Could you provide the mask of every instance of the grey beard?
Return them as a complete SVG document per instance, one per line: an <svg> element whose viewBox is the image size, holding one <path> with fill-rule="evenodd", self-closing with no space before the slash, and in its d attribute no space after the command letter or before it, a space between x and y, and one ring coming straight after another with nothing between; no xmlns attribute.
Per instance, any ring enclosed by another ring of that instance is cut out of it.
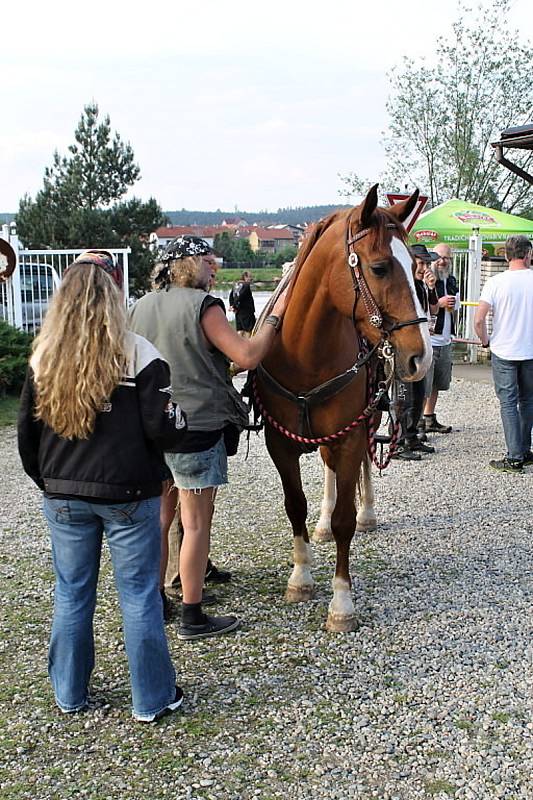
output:
<svg viewBox="0 0 533 800"><path fill-rule="evenodd" d="M449 277L449 269L447 268L443 268L435 267L435 270L437 279L446 281L445 280Z"/></svg>

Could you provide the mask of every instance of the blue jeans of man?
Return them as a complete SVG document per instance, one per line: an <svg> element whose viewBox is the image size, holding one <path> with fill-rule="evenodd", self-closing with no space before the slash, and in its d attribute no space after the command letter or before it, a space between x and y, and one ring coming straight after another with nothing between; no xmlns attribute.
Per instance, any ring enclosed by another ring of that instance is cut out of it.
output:
<svg viewBox="0 0 533 800"><path fill-rule="evenodd" d="M525 454L531 450L531 435L533 423L533 360L506 360L492 354L492 369L496 394L500 403L500 409L507 449L507 457L516 460L522 460Z"/></svg>
<svg viewBox="0 0 533 800"><path fill-rule="evenodd" d="M129 503L102 505L75 499L56 499L44 497L44 511L51 533L53 562L56 577L53 620L49 650L49 673L58 706L66 712L82 709L86 705L90 678L94 665L94 644L93 621L103 536L105 532L111 555L115 582L122 611L123 627L131 682L133 709L136 715L149 715L161 710L175 699L175 673L170 658L164 627L161 596L159 590L160 544L160 497Z"/></svg>

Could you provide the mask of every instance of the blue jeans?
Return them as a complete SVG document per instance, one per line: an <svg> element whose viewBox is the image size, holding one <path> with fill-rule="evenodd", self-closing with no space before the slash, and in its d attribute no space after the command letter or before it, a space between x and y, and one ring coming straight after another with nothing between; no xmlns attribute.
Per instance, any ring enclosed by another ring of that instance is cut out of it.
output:
<svg viewBox="0 0 533 800"><path fill-rule="evenodd" d="M93 619L103 537L105 531L111 555L115 581L122 612L126 653L128 657L134 714L149 715L166 707L175 698L175 673L170 658L164 627L159 583L160 545L160 497L130 503L102 505L75 499L53 499L44 497L44 511L51 533L53 562L56 577L53 620L49 652L49 673L58 706L65 712L80 710L86 705L89 681L94 665Z"/></svg>
<svg viewBox="0 0 533 800"><path fill-rule="evenodd" d="M496 394L500 403L500 409L507 449L507 457L511 459L522 460L525 454L531 450L531 434L533 423L533 360L504 360L492 353L492 369Z"/></svg>

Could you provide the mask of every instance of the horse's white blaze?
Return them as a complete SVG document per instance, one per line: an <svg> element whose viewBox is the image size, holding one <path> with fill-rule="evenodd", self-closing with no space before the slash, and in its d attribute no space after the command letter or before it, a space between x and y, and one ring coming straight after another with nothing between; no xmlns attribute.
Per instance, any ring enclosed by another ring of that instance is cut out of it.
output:
<svg viewBox="0 0 533 800"><path fill-rule="evenodd" d="M310 568L312 564L312 553L310 545L304 541L302 537L294 537L293 542L293 553L294 567L288 581L288 585L295 588L313 586L314 582Z"/></svg>
<svg viewBox="0 0 533 800"><path fill-rule="evenodd" d="M412 258L405 244L397 237L392 237L391 249L394 256L403 267L410 289L416 312L419 317L425 317L427 316L422 307L417 295L415 287L412 265ZM418 327L424 343L424 353L422 357L417 360L418 369L416 374L413 379L418 380L424 376L431 365L432 355L432 349L428 326L422 324Z"/></svg>
<svg viewBox="0 0 533 800"><path fill-rule="evenodd" d="M349 582L342 578L335 576L333 579L333 597L329 606L329 613L331 616L344 618L353 616L355 613L355 608L353 602L351 588Z"/></svg>
<svg viewBox="0 0 533 800"><path fill-rule="evenodd" d="M324 462L324 489L320 515L316 528L318 530L331 533L331 517L335 506L337 493L336 490L336 483L335 474Z"/></svg>

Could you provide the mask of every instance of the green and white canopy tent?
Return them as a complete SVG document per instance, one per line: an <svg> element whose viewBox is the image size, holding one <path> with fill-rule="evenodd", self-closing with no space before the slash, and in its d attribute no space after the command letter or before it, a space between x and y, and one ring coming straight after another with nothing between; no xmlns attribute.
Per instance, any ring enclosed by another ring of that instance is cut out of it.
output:
<svg viewBox="0 0 533 800"><path fill-rule="evenodd" d="M469 249L469 240L473 233L479 233L482 239L483 256L504 255L504 244L507 237L514 234L522 234L533 240L533 221L517 216L456 199L452 199L421 215L411 230L409 238L412 243L423 243L429 248L440 242L448 244L455 249Z"/></svg>

